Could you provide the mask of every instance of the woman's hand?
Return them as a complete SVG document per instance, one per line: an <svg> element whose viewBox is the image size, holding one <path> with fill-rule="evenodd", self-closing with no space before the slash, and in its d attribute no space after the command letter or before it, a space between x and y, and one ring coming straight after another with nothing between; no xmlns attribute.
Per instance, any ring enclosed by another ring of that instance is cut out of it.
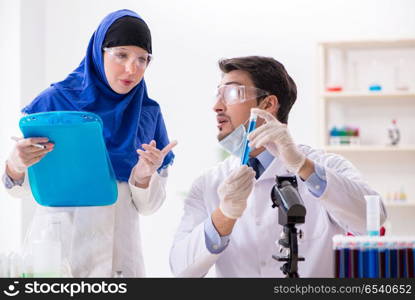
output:
<svg viewBox="0 0 415 300"><path fill-rule="evenodd" d="M148 187L151 177L157 170L161 166L166 155L177 145L177 141L173 141L161 150L156 148L156 143L153 139L149 144L142 144L144 151L140 149L137 150L139 157L138 163L136 165L133 170L133 178L135 181L135 185L139 187L144 188Z"/></svg>
<svg viewBox="0 0 415 300"><path fill-rule="evenodd" d="M27 138L18 140L7 161L6 166L6 173L14 180L19 180L23 178L27 168L39 162L47 153L51 152L54 148L54 144L49 142L48 138L39 137L39 138L34 137L32 138ZM41 144L46 147L44 149L34 146L34 144Z"/></svg>

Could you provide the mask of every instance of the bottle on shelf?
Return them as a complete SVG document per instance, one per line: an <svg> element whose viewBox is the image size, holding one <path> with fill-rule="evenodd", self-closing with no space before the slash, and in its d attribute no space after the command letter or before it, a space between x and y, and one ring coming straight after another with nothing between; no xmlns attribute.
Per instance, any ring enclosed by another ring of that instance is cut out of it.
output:
<svg viewBox="0 0 415 300"><path fill-rule="evenodd" d="M386 199L385 197L386 202L391 203L407 203L407 195L405 192L404 186L401 186L399 190L391 191L393 192L389 191L387 193Z"/></svg>
<svg viewBox="0 0 415 300"><path fill-rule="evenodd" d="M398 127L397 128L397 123L396 119L394 119L392 120L392 124L388 129L388 136L390 140L390 145L397 146L400 140L400 131Z"/></svg>
<svg viewBox="0 0 415 300"><path fill-rule="evenodd" d="M399 58L398 62L395 68L395 89L398 91L407 91L409 90L409 86L407 82L406 83L405 73L404 71L407 66L405 65L406 63L404 58Z"/></svg>
<svg viewBox="0 0 415 300"><path fill-rule="evenodd" d="M401 186L399 200L401 202L405 202L407 201L407 197L403 186Z"/></svg>
<svg viewBox="0 0 415 300"><path fill-rule="evenodd" d="M343 91L344 83L344 70L343 53L341 49L335 48L331 48L328 52L328 78L326 88L327 92L338 92Z"/></svg>
<svg viewBox="0 0 415 300"><path fill-rule="evenodd" d="M9 269L9 277L12 278L20 277L22 273L22 259L20 254L16 252L11 252L8 257Z"/></svg>
<svg viewBox="0 0 415 300"><path fill-rule="evenodd" d="M344 126L340 128L335 127L334 125L329 132L329 137L330 135L329 141L330 145L359 145L360 143L359 133L359 129L354 127L348 126Z"/></svg>
<svg viewBox="0 0 415 300"><path fill-rule="evenodd" d="M32 278L33 276L33 256L31 252L27 252L23 254L22 259L22 272L21 277L24 278Z"/></svg>
<svg viewBox="0 0 415 300"><path fill-rule="evenodd" d="M373 59L371 63L371 70L370 74L372 77L371 83L370 83L369 87L369 91L376 92L382 91L382 86L378 77L380 73L380 67L379 63L377 59Z"/></svg>
<svg viewBox="0 0 415 300"><path fill-rule="evenodd" d="M330 137L329 142L330 145L340 145L340 131L334 126L330 131L329 133Z"/></svg>

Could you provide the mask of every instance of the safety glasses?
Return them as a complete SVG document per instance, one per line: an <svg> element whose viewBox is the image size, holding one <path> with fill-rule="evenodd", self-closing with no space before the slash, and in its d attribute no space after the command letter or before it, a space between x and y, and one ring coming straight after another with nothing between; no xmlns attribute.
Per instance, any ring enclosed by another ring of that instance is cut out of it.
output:
<svg viewBox="0 0 415 300"><path fill-rule="evenodd" d="M136 66L137 68L141 69L145 69L153 59L152 55L148 53L140 55L138 55L132 51L129 50L121 47L114 47L108 48L104 47L103 50L109 54L110 59L116 63L125 67L128 63L133 62Z"/></svg>
<svg viewBox="0 0 415 300"><path fill-rule="evenodd" d="M215 93L215 101L220 100L226 105L231 105L245 102L251 100L258 99L262 97L268 96L270 93L267 92L258 88L241 85L219 85Z"/></svg>

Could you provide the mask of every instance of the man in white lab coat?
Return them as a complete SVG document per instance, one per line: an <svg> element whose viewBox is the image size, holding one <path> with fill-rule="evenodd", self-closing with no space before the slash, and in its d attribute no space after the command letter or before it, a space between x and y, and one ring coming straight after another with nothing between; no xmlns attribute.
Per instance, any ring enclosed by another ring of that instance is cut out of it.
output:
<svg viewBox="0 0 415 300"><path fill-rule="evenodd" d="M232 155L196 179L184 203L184 213L170 253L170 265L174 275L185 277L203 277L215 266L217 277L284 277L280 267L284 264L273 259L272 255L279 251L276 242L280 239L282 227L278 222L278 209L271 209L270 193L277 175L291 174L297 177L298 189L307 210L305 224L297 226L305 234L299 243L299 254L306 259L298 265L299 277L333 277L333 261L332 236L349 232L365 234L365 195L377 194L364 181L353 165L341 156L295 144L286 126L290 110L296 99L296 86L282 64L271 58L253 56L220 60L219 66L223 74L213 109L217 116L218 138L221 145ZM251 110L258 115L257 127L248 137L252 149L248 165L242 166L240 156ZM381 202L381 224L387 215Z"/></svg>

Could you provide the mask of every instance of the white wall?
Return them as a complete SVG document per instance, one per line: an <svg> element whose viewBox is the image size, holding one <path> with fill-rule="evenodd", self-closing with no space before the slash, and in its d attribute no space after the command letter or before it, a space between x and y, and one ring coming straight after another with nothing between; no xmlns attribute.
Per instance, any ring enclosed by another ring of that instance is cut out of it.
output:
<svg viewBox="0 0 415 300"><path fill-rule="evenodd" d="M36 12L44 15L44 44L35 45L43 48L46 59L38 71L44 74L44 83L59 81L78 65L84 55L89 38L102 18L108 13L116 9L127 8L137 11L147 22L152 31L155 60L145 75L150 95L161 104L171 139L178 139L179 143L175 150L177 157L169 179L169 193L165 205L153 216L142 218L144 251L148 276L170 276L168 254L174 232L180 218L182 205L182 194L188 190L193 179L217 160L216 129L214 114L211 110L212 91L219 81L217 62L219 58L253 54L271 56L281 61L298 85L298 100L291 115L290 128L297 142L315 145L317 125L315 109L316 42L323 40L339 40L409 38L415 38L415 2L410 0L332 1L318 0L264 1L228 1L212 0L208 1L106 0L63 0L59 1L45 0L44 10ZM24 98L26 102L47 84L31 90L32 95ZM21 0L23 5L29 5L29 1ZM2 153L6 145L1 144ZM24 19L22 24L32 20Z"/></svg>
<svg viewBox="0 0 415 300"><path fill-rule="evenodd" d="M1 59L0 84L0 162L4 162L7 158L9 151L14 143L9 137L18 134L18 130L15 125L19 115L20 99L20 67L21 63L20 58L20 1L12 1L0 0L0 28L2 28L0 35L0 55ZM20 216L21 208L21 200L17 199L12 199L6 192L4 188L0 188L0 252L15 249L19 246L21 237L21 220ZM0 172L3 173L3 163Z"/></svg>
<svg viewBox="0 0 415 300"><path fill-rule="evenodd" d="M0 92L2 99L0 103L0 162L5 161L14 143L9 136L21 136L17 122L20 116L20 109L26 103L30 102L33 97L43 89L46 83L44 76L46 70L44 66L45 58L45 43L44 39L45 33L44 26L45 8L43 0L32 1L0 0L0 25L2 38L0 51L2 59L2 70L0 74ZM31 219L34 206L30 202L12 198L1 187L0 192L0 251L9 251L18 249L21 241L24 237L26 229Z"/></svg>

